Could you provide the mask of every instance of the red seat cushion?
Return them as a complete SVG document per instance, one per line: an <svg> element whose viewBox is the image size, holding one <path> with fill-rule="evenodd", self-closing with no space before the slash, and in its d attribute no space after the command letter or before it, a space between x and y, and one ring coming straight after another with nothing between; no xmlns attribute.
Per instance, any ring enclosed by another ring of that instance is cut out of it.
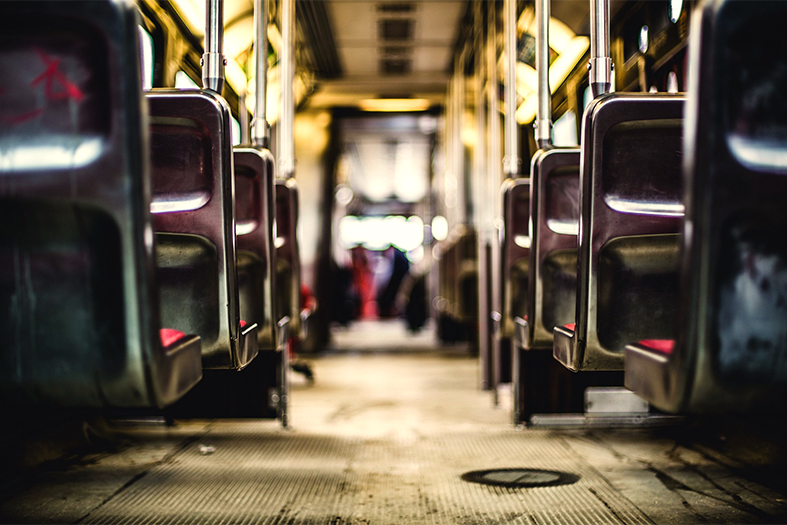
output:
<svg viewBox="0 0 787 525"><path fill-rule="evenodd" d="M576 330L575 329L575 323L572 323L564 325L564 327L572 331Z"/></svg>
<svg viewBox="0 0 787 525"><path fill-rule="evenodd" d="M160 335L161 343L163 347L167 347L171 345L180 339L186 336L184 333L174 329L164 328L160 330Z"/></svg>
<svg viewBox="0 0 787 525"><path fill-rule="evenodd" d="M640 345L659 352L666 354L671 354L674 348L675 342L674 340L643 340L639 341Z"/></svg>

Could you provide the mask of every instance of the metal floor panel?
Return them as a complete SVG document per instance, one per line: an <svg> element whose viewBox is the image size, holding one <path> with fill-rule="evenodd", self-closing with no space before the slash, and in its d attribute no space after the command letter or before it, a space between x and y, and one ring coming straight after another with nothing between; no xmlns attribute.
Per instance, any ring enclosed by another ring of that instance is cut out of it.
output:
<svg viewBox="0 0 787 525"><path fill-rule="evenodd" d="M284 431L273 421L181 421L176 426L128 424L114 426L114 449L101 448L75 461L38 470L4 485L0 495L0 521L7 523L218 524L320 525L495 524L592 524L787 523L787 506L784 495L736 475L728 465L652 429L515 430L510 423L510 399L502 397L503 407L493 408L490 394L479 389L478 361L461 348L424 348L423 336L398 342L407 351L396 353L389 331L384 330L386 351L374 349L374 327L370 325L349 352L335 351L312 361L317 381L312 385L295 375L291 403L293 430ZM461 474L475 470L516 467L564 471L581 477L574 485L509 489L462 481Z"/></svg>
<svg viewBox="0 0 787 525"><path fill-rule="evenodd" d="M357 524L473 524L486 523L563 524L568 523L627 524L650 523L649 519L567 446L546 433L525 437L522 433L511 430L410 439L365 439L294 432L287 435L265 423L218 423L200 440L216 448L211 455L201 455L197 442L152 469L89 514L81 523L146 523ZM582 476L575 485L530 489L505 489L468 483L459 479L463 472L477 468L505 467L512 465L563 470Z"/></svg>

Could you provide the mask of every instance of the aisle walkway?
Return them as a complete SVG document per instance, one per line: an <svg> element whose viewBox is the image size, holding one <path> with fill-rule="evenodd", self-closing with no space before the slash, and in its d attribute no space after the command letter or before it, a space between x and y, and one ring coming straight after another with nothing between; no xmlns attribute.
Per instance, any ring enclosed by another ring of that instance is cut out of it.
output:
<svg viewBox="0 0 787 525"><path fill-rule="evenodd" d="M491 408L490 395L478 389L477 363L462 346L446 349L427 346L430 335L394 339L392 326L365 325L360 331L338 336L335 350L313 361L316 379L314 386L295 376L292 397L292 430L283 431L273 422L243 421L181 422L173 429L160 424L117 426L116 431L125 444L118 451L92 454L69 466L38 473L5 489L0 514L4 522L61 523L168 523L351 524L388 525L417 524L495 524L778 523L787 521L787 505L781 494L737 477L720 463L651 431L577 431L515 430L509 423L509 407ZM579 478L574 484L523 489L493 487L462 481L461 475L470 470L518 467L565 471Z"/></svg>

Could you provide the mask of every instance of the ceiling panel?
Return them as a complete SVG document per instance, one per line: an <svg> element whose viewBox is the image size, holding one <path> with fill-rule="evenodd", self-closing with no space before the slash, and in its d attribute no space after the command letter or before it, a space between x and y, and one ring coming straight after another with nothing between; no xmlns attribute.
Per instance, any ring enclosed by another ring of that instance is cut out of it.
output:
<svg viewBox="0 0 787 525"><path fill-rule="evenodd" d="M365 0L329 0L327 6L335 42L345 75L331 84L322 83L321 90L314 94L313 100L316 105L328 105L338 100L353 102L352 93L364 98L383 96L435 97L439 101L444 95L446 82L461 18L467 8L467 0L384 1L376 2ZM386 20L395 24L406 20L411 26L411 38L404 40L381 40L381 26ZM400 73L384 74L385 61L405 64ZM402 9L384 9L388 4Z"/></svg>

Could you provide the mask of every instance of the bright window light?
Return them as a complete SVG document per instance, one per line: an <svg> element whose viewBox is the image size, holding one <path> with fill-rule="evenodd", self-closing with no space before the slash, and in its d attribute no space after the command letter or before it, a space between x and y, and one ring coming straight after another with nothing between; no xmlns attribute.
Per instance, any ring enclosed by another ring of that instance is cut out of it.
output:
<svg viewBox="0 0 787 525"><path fill-rule="evenodd" d="M354 246L361 245L370 250L383 250L392 245L406 252L412 252L423 245L424 237L424 228L423 221L417 216L406 217L402 216L370 217L344 216L339 223L339 239L342 246L349 249Z"/></svg>
<svg viewBox="0 0 787 525"><path fill-rule="evenodd" d="M554 145L561 147L571 147L579 145L577 134L576 115L573 110L567 110L554 124L553 129Z"/></svg>
<svg viewBox="0 0 787 525"><path fill-rule="evenodd" d="M178 89L201 89L191 78L188 74L183 71L177 71L175 78L175 87Z"/></svg>
<svg viewBox="0 0 787 525"><path fill-rule="evenodd" d="M231 117L231 139L233 145L239 145L241 136L241 129L240 124L235 117Z"/></svg>
<svg viewBox="0 0 787 525"><path fill-rule="evenodd" d="M667 77L667 93L679 93L679 86L677 74L673 71L670 71Z"/></svg>
<svg viewBox="0 0 787 525"><path fill-rule="evenodd" d="M679 19L682 12L683 6L683 0L670 0L669 9L669 16L672 23L676 23Z"/></svg>
<svg viewBox="0 0 787 525"><path fill-rule="evenodd" d="M649 45L649 29L647 25L643 25L640 31L639 38L639 48L640 52L644 54L648 51Z"/></svg>
<svg viewBox="0 0 787 525"><path fill-rule="evenodd" d="M440 241L445 240L448 235L448 221L444 216L438 215L433 218L431 225L432 235L436 241Z"/></svg>
<svg viewBox="0 0 787 525"><path fill-rule="evenodd" d="M152 37L148 31L141 26L138 26L140 43L141 57L141 72L142 88L145 90L150 90L153 86L154 60L154 42Z"/></svg>

